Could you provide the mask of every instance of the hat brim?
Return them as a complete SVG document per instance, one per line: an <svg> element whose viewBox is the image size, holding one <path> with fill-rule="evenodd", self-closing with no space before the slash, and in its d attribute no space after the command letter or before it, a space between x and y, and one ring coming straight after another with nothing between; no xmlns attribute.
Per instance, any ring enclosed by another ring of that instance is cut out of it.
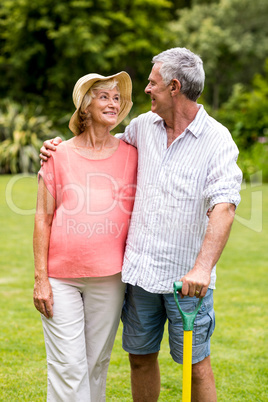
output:
<svg viewBox="0 0 268 402"><path fill-rule="evenodd" d="M133 103L131 98L132 92L132 82L130 76L124 71L115 74L107 77L94 73L86 75L80 78L75 85L73 92L73 99L76 109L70 120L69 125L70 130L72 131L74 135L80 135L79 123L78 110L82 103L83 98L90 88L98 81L106 81L115 77L118 82L117 86L118 86L120 93L120 109L117 120L116 124L110 127L110 130L113 130L117 125L121 123L131 110Z"/></svg>

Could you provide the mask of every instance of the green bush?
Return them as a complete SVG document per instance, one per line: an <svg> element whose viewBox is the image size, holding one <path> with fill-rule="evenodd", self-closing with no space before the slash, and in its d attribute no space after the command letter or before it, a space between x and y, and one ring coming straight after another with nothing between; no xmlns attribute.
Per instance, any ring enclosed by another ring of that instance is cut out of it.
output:
<svg viewBox="0 0 268 402"><path fill-rule="evenodd" d="M244 180L248 182L252 180L251 179L255 174L258 178L258 182L268 183L268 142L264 143L256 142L253 146L247 149L241 149L238 161L238 164L241 169L243 173Z"/></svg>
<svg viewBox="0 0 268 402"><path fill-rule="evenodd" d="M258 139L265 137L268 133L268 116L267 112L268 108L268 58L265 65L265 73L262 75L256 74L253 80L252 85L249 89L240 84L236 84L233 89L233 93L229 99L217 112L219 120L223 121L230 129L234 138L239 146L245 149L255 144Z"/></svg>
<svg viewBox="0 0 268 402"><path fill-rule="evenodd" d="M256 74L252 82L252 86L249 90L244 86L240 84L236 84L233 89L233 93L226 103L222 105L220 109L216 111L212 111L212 115L229 129L240 151L239 164L243 172L245 180L249 182L251 175L261 172L263 182L268 182L268 168L267 164L268 158L268 116L267 112L268 108L268 59L266 62L264 75Z"/></svg>
<svg viewBox="0 0 268 402"><path fill-rule="evenodd" d="M42 109L39 107L34 108L28 105L22 107L11 101L5 101L0 110L0 174L9 173L15 174L18 173L36 173L40 166L39 159L39 151L44 139L52 138L59 134L53 127L53 122L42 114Z"/></svg>

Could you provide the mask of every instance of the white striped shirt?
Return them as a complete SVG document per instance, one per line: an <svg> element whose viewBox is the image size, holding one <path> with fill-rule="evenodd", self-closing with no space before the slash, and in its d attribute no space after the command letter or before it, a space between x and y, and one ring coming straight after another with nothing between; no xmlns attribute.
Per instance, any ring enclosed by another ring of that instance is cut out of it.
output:
<svg viewBox="0 0 268 402"><path fill-rule="evenodd" d="M193 268L196 259L203 241L208 221L206 214L207 210L218 203L226 202L238 205L240 201L239 191L242 179L242 174L236 163L238 150L228 130L222 125L207 114L202 105L199 105L199 110L194 120L180 136L167 148L167 136L163 119L156 114L151 112L146 113L132 120L125 132L120 138L138 148L138 176L136 197L127 240L122 276L123 282L139 286L152 293L169 293L173 291L173 282L178 280ZM209 288L215 288L216 276L216 267L213 267Z"/></svg>

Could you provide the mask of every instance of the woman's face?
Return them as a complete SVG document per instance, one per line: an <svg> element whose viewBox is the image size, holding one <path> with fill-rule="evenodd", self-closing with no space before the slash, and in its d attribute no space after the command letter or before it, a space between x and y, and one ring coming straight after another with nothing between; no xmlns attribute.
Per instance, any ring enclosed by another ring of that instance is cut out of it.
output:
<svg viewBox="0 0 268 402"><path fill-rule="evenodd" d="M101 89L93 91L96 97L92 99L91 103L85 111L91 113L91 118L92 124L100 124L104 126L113 126L117 121L118 116L120 109L120 96L117 86L113 90Z"/></svg>

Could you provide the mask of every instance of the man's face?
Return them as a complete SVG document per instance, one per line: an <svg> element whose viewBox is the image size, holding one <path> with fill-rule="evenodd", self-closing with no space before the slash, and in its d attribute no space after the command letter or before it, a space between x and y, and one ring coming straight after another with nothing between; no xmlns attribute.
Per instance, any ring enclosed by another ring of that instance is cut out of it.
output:
<svg viewBox="0 0 268 402"><path fill-rule="evenodd" d="M171 99L172 101L170 90L170 85L166 86L159 71L162 63L156 63L153 67L151 72L149 76L149 82L145 89L146 94L150 95L151 99L151 111L158 114L159 116L164 117L167 110L170 110L171 104L172 106Z"/></svg>

